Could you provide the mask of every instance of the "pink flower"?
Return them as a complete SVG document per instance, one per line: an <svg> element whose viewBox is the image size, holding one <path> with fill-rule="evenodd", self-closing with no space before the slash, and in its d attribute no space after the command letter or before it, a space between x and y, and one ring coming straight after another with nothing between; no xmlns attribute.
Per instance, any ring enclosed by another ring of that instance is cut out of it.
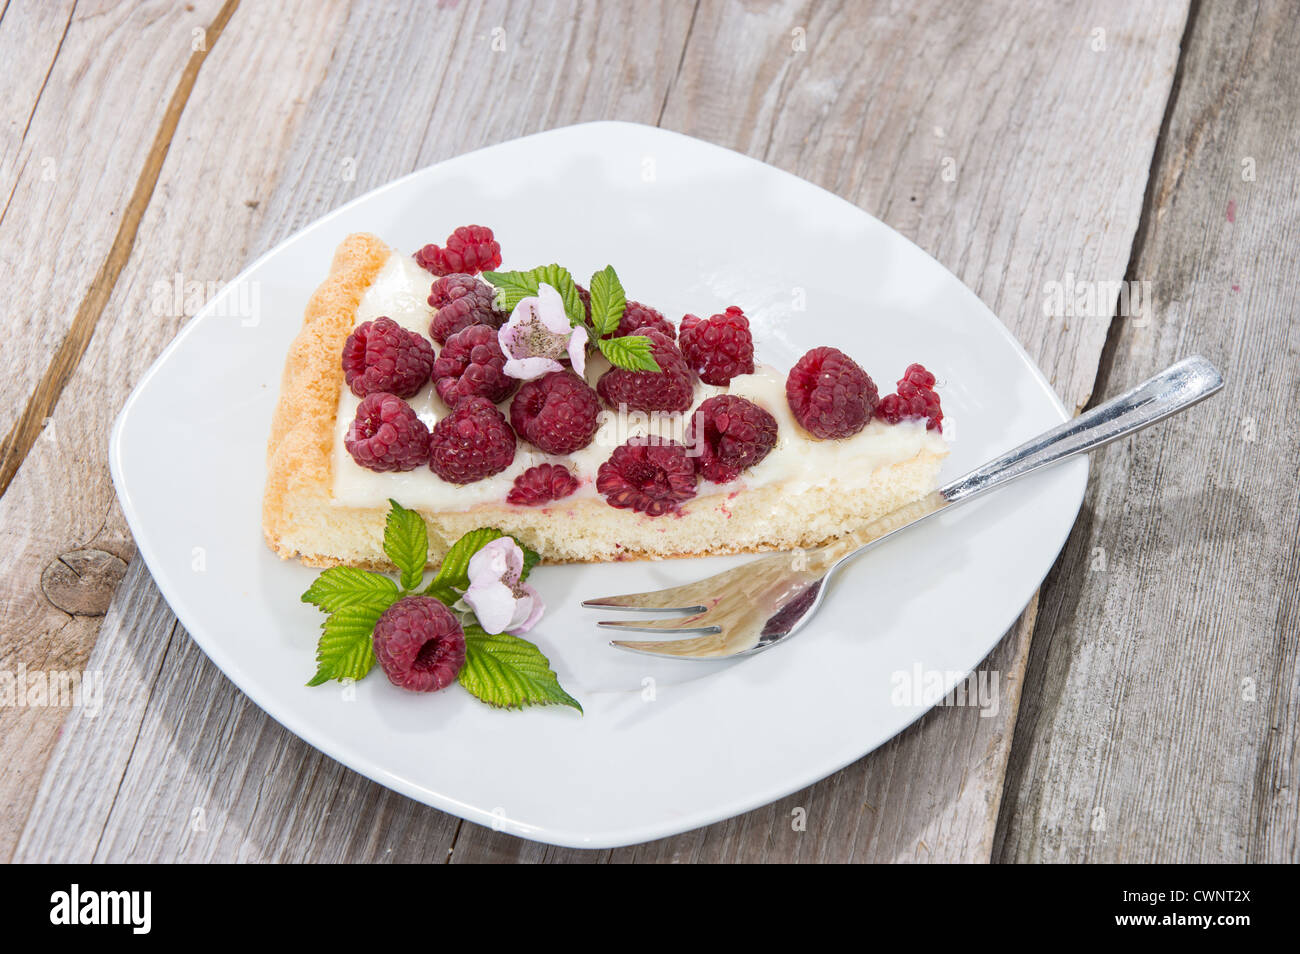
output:
<svg viewBox="0 0 1300 954"><path fill-rule="evenodd" d="M575 373L581 377L585 369L585 353L587 334L585 327L571 327L560 293L550 285L541 283L537 296L520 299L506 324L498 332L499 344L507 359L503 368L505 374L523 380L532 380L550 372L564 369L559 359L567 354Z"/></svg>
<svg viewBox="0 0 1300 954"><path fill-rule="evenodd" d="M511 537L502 537L487 544L471 557L468 567L470 585L463 595L464 602L472 609L485 632L495 634L504 632L518 637L532 628L545 612L545 606L540 596L534 588L520 581L524 560L522 551Z"/></svg>

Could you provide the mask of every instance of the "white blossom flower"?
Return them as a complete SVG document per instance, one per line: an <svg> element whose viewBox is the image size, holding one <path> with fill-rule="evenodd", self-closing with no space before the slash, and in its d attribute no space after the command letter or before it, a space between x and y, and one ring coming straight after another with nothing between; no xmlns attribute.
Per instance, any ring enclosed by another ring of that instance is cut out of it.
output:
<svg viewBox="0 0 1300 954"><path fill-rule="evenodd" d="M580 377L584 374L587 338L586 328L571 326L560 293L550 285L541 283L537 296L520 299L506 324L498 331L499 344L507 359L503 368L504 374L523 380L532 380L550 372L564 369L559 359L567 354L574 370Z"/></svg>
<svg viewBox="0 0 1300 954"><path fill-rule="evenodd" d="M522 550L511 537L502 537L487 544L471 557L468 566L470 584L462 599L473 611L484 631L491 634L506 633L519 636L531 629L543 615L546 607L534 587L520 581L524 560Z"/></svg>

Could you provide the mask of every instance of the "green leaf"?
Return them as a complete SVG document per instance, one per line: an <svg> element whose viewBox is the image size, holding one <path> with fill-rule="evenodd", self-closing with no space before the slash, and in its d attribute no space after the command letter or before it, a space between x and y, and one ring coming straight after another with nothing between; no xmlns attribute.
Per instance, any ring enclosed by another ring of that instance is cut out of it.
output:
<svg viewBox="0 0 1300 954"><path fill-rule="evenodd" d="M390 499L391 508L386 521L383 545L384 552L397 567L401 574L401 586L406 590L414 590L422 581L428 554L428 538L427 527L422 517L414 511L404 508L394 500Z"/></svg>
<svg viewBox="0 0 1300 954"><path fill-rule="evenodd" d="M340 566L323 571L301 598L303 602L314 604L327 613L333 613L350 606L359 605L375 605L382 602L385 608L398 597L398 587L389 577L356 568Z"/></svg>
<svg viewBox="0 0 1300 954"><path fill-rule="evenodd" d="M468 567L470 559L485 545L506 535L500 530L495 528L480 528L464 534L450 549L444 558L435 578L425 592L435 596L434 589L452 587L462 590L469 586Z"/></svg>
<svg viewBox="0 0 1300 954"><path fill-rule="evenodd" d="M521 299L537 295L537 282L531 277L531 273L516 271L502 272L491 271L482 273L481 277L497 289L496 304L507 312L511 312Z"/></svg>
<svg viewBox="0 0 1300 954"><path fill-rule="evenodd" d="M547 659L535 645L521 638L503 634L491 635L484 632L481 627L473 624L464 627L466 642L466 660L458 676L459 683L481 701L496 707L515 709L531 705L566 705L583 712L581 705L561 687Z"/></svg>
<svg viewBox="0 0 1300 954"><path fill-rule="evenodd" d="M370 603L360 603L344 606L332 613L323 624L316 657L318 665L317 673L306 685L316 686L332 679L360 679L368 673L375 663L372 639L373 630L378 619L390 604L392 600L377 599Z"/></svg>
<svg viewBox="0 0 1300 954"><path fill-rule="evenodd" d="M659 372L661 368L653 356L651 342L648 337L641 335L630 335L609 339L597 339L595 342L602 354L615 366L630 370Z"/></svg>
<svg viewBox="0 0 1300 954"><path fill-rule="evenodd" d="M482 278L498 288L497 304L510 313L523 298L537 296L540 284L545 283L556 289L562 299L566 314L572 326L582 326L586 324L586 310L570 272L554 263L523 272L483 272Z"/></svg>
<svg viewBox="0 0 1300 954"><path fill-rule="evenodd" d="M607 265L605 269L596 273L592 276L590 288L591 312L591 322L596 338L616 331L626 308L626 294L612 265Z"/></svg>

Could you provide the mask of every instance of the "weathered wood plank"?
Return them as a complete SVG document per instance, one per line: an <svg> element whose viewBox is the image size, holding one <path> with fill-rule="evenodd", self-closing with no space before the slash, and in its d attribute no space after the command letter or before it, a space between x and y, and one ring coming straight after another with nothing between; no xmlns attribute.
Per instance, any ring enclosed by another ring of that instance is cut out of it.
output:
<svg viewBox="0 0 1300 954"><path fill-rule="evenodd" d="M0 385L0 491L6 488L51 413L91 337L117 275L127 258L175 123L203 57L202 43L216 38L230 10L209 1L205 10L171 4L119 4L68 24L16 154L21 173L0 216L0 250L4 248L10 272L27 278L12 285L5 304L15 330L10 371Z"/></svg>
<svg viewBox="0 0 1300 954"><path fill-rule="evenodd" d="M47 601L40 584L43 571L61 555L97 539L97 548L124 560L132 551L125 532L100 534L106 508L85 506L88 501L113 499L103 449L114 407L104 383L119 379L114 370L79 380L60 415L49 414L93 333L117 274L129 253L152 170L166 152L166 128L184 97L185 76L201 62L193 31L219 25L221 4L207 1L184 8L174 4L120 5L57 26L57 58L48 64L18 141L5 146L13 154L11 190L0 223L0 259L9 278L4 315L10 372L0 384L0 433L7 433L0 452L0 534L5 555L0 571L0 601L6 618L0 649L0 670L76 670L84 666L99 620L70 615ZM0 776L0 858L8 858L65 713L57 708L0 708L0 759L13 768ZM33 62L34 51L51 46L46 32L31 37L21 24L34 16L28 8L7 10L0 33L6 63ZM28 444L38 453L23 490L9 483L16 466L26 459ZM42 435L31 445L32 433L17 426L24 419ZM139 326L138 315L122 316L123 325ZM125 357L137 350L130 342L119 345Z"/></svg>
<svg viewBox="0 0 1300 954"><path fill-rule="evenodd" d="M41 861L86 861L92 858L119 789L118 784L132 755L132 746L121 741L134 739L151 699L165 652L178 633L175 617L152 583L147 568L138 560L131 565L123 584L139 598L117 601L104 620L99 639L100 651L88 671L96 674L103 687L101 702L72 709L62 726L62 734L78 743L57 748L42 779L41 800L60 807L60 826L28 829L34 840L19 844L14 857ZM58 845L48 845L42 840L58 832Z"/></svg>
<svg viewBox="0 0 1300 954"><path fill-rule="evenodd" d="M1082 407L1089 397L1106 332L1108 304L1097 317L1070 325L1042 313L1040 288L1070 272L1088 280L1120 280L1140 215L1143 188L1175 64L1187 8L1165 5L1157 18L1121 4L1017 7L1013 25L999 5L917 5L892 13L858 4L704 4L697 12L681 73L665 105L663 125L731 146L807 178L860 204L932 252L990 304L1040 362L1069 406ZM997 718L983 719L972 709L939 709L876 753L808 790L741 818L660 842L610 854L614 860L987 860L991 852L1001 786L1034 612L1032 607L984 665L999 673L1007 696ZM452 860L570 860L583 854L536 846L467 823L455 847ZM791 811L806 808L808 830L793 830ZM1083 142L1075 131L1078 124L1097 131L1097 139ZM952 157L955 178L945 181L945 159Z"/></svg>
<svg viewBox="0 0 1300 954"><path fill-rule="evenodd" d="M1069 272L1089 281L1117 280L1124 275L1186 14L1186 6L1074 5L986 5L912 5L893 14L852 4L759 8L705 3L698 13L678 86L666 106L664 124L735 147L816 182L868 209L934 254L993 307L1049 375L1068 406L1082 407L1089 397L1107 326L1108 307L1095 319L1066 322L1043 314L1041 289ZM797 798L811 804L808 833L791 832L789 811L763 810L752 829L741 819L617 855L642 858L817 857L864 861L989 859L1016 708L1008 703L995 718L981 719L974 710L938 710L889 745ZM1018 695L1033 618L1033 605L985 665L999 673L1006 695ZM865 823L857 800L835 797L841 789L858 793L883 816ZM480 834L467 824L455 852L459 859L467 833ZM945 181L946 158L953 158L954 179ZM792 49L801 27L807 51ZM790 847L784 852L764 845L768 838ZM1079 127L1096 135L1080 140Z"/></svg>
<svg viewBox="0 0 1300 954"><path fill-rule="evenodd" d="M142 224L141 240L106 313L123 319L100 330L83 364L86 384L107 395L102 411L89 416L69 405L69 426L102 442L124 394L170 336L160 331L155 348L139 348L130 316L149 312L152 284L178 273L204 282L231 277L243 262L335 205L410 170L494 141L611 113L653 122L680 53L691 11L688 5L647 10L589 5L575 18L568 7L465 6L433 15L417 3L377 17L372 7L357 6L346 22L339 9L305 3L289 33L269 22L278 15L254 4L239 10L208 60L177 134L178 144L163 170L156 202ZM135 750L110 817L99 818L100 858L292 858L300 850L324 859L373 851L375 858L444 857L459 821L400 798L344 770L283 731L227 683L187 640L175 641L159 678L159 698L137 734L67 736L63 745L85 752L108 744ZM0 522L38 506L43 513L70 506L96 515L102 527L91 539L98 547L111 535L130 541L102 469L103 490L65 490L49 477L69 464L43 447L49 456L31 457L0 504ZM377 828L373 840L355 831L374 819L335 808L332 827L295 843L279 840L306 779L318 779L323 794L342 786L349 804L392 816L392 830L422 833L399 844ZM43 799L34 809L24 857L78 857L85 843L66 844L59 820L60 805ZM567 82L532 70L537 51L563 51L574 78L618 67L618 82ZM206 712L223 733L194 732L183 740L188 759L174 759L173 726L189 727L189 712ZM200 837L181 822L197 808L222 822ZM505 51L492 52L493 30L505 22ZM50 529L43 527L30 552L48 552ZM120 600L148 599L138 583L121 591ZM59 772L76 772L77 758L67 756ZM160 326L174 329L182 316L162 316ZM509 94L496 83L504 76L512 77ZM375 108L376 102L401 103L401 108Z"/></svg>
<svg viewBox="0 0 1300 954"><path fill-rule="evenodd" d="M6 4L0 17L0 59L6 66L6 95L0 107L0 209L9 205L22 165L20 158L33 116L71 23L75 0L63 0L57 3Z"/></svg>
<svg viewBox="0 0 1300 954"><path fill-rule="evenodd" d="M1076 406L1086 400L1104 331L1045 320L1024 291L1071 269L1083 278L1122 276L1181 27L1180 5L1144 22L1118 4L1104 9L1113 41L1103 62L1087 47L1091 17L1077 8L1019 10L1011 41L999 25L1006 15L977 8L884 14L849 4L804 6L732 7L687 4L646 13L610 6L514 11L491 7L442 14L430 27L456 36L449 64L419 55L434 39L373 22L343 31L330 74L312 97L289 161L300 181L274 189L260 233L265 244L360 191L416 166L489 142L576 120L611 117L655 121L755 154L844 194L932 249L1013 324ZM288 738L222 680L187 640L174 640L159 679L159 702L143 720L119 798L102 826L100 858L287 858L304 849L274 834L305 814L293 797L304 786L316 811L336 783L349 788L348 804L389 805L396 826L439 826L426 841L404 846L406 859L442 860L451 819L384 793ZM545 860L787 858L982 860L988 858L1002 771L1029 626L1023 621L987 663L1004 675L1002 717L981 720L973 709L938 710L878 753L811 789L746 817L656 844L609 855L542 848L465 824L453 860L511 857ZM383 858L379 841L358 830L367 814L344 810L316 835L314 858ZM55 833L54 805L41 797L23 855L80 856ZM473 50L503 27L508 49L491 64L496 87L485 93ZM529 53L568 50L566 78L533 70ZM200 838L178 822L202 805L222 826ZM944 148L956 142L957 179L943 181ZM397 116L372 105L399 94L412 109ZM1079 122L1097 130L1098 141L1078 143L1072 129ZM1076 75L1044 85L1042 77L1064 62ZM790 810L808 809L808 831L791 830ZM409 114L430 116L422 130L401 126ZM348 156L356 160L351 183L337 173ZM79 759L68 754L58 772L75 772ZM62 746L81 749L92 742L69 736ZM204 733L197 711L223 732ZM99 737L93 744L123 746L122 738ZM593 41L621 38L613 50ZM166 824L150 823L148 804ZM174 745L194 755L172 759ZM807 49L794 50L799 27ZM177 177L177 189L200 188Z"/></svg>
<svg viewBox="0 0 1300 954"><path fill-rule="evenodd" d="M1107 329L1108 309L1090 321L1065 322L1042 311L1042 283L1072 273L1084 279L1121 279L1140 215L1145 180L1176 62L1187 5L1175 3L1141 6L1112 1L1103 3L984 4L702 4L676 93L667 104L663 125L719 141L800 175L858 204L912 239L950 268L998 314L1043 368L1068 406L1082 408L1090 392Z"/></svg>
<svg viewBox="0 0 1300 954"><path fill-rule="evenodd" d="M1296 726L1300 700L1300 484L1300 325L1294 311L1300 272L1293 253L1300 239L1297 142L1300 138L1300 37L1294 5L1208 2L1195 14L1165 142L1160 152L1132 279L1151 282L1156 309L1152 322L1117 320L1104 373L1107 393L1121 390L1180 357L1200 351L1224 369L1228 388L1206 405L1105 451L1096 459L1084 515L1044 590L998 839L998 858L1009 861L1296 862L1300 857L1297 797L1300 787Z"/></svg>
<svg viewBox="0 0 1300 954"><path fill-rule="evenodd" d="M36 442L0 502L0 525L5 551L0 593L7 610L1 668L78 669L86 663L100 619L69 615L46 599L41 586L43 570L68 551L92 547L130 560L133 548L111 485L105 451L110 425L131 387L187 317L155 306L154 283L172 283L176 274L205 285L232 277L248 258L250 241L265 213L258 210L258 196L284 173L285 156L303 100L323 72L329 52L312 45L316 34L328 34L342 23L342 6L304 3L301 10L266 11L267 16L291 15L295 28L288 30L259 17L257 4L237 15L251 25L235 39L206 34L207 47L224 62L233 55L226 85L215 90L205 81L196 86L174 140L157 158L161 163L156 186L119 280L100 291L107 303L95 326L95 333L41 439ZM0 858L9 855L66 712L52 709L0 709L0 755L23 771L5 774L0 789L7 824L0 828ZM133 55L112 44L106 53L119 58L128 73L137 60L154 56L152 33L144 33ZM186 20L169 42L189 50L193 34ZM236 99L258 107L235 115L226 107ZM105 202L102 218L118 215L116 199ZM127 196L138 185L126 182L119 190Z"/></svg>

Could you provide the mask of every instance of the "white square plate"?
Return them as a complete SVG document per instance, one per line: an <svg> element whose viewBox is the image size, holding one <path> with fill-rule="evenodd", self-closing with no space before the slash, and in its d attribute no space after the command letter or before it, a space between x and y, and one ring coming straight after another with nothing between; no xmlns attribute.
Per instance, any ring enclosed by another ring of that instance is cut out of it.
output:
<svg viewBox="0 0 1300 954"><path fill-rule="evenodd" d="M978 298L922 250L850 203L780 170L722 148L655 128L623 123L595 123L554 130L470 153L407 176L343 206L259 259L195 316L139 383L116 422L110 450L114 481L139 548L166 599L206 654L258 705L305 741L383 785L461 817L535 840L589 848L631 844L688 830L776 800L858 759L909 725L926 707L895 705L891 675L915 668L946 673L945 689L979 664L1021 612L1062 546L1083 499L1087 462L1071 461L905 533L838 576L810 629L770 652L729 664L650 659L612 649L580 599L685 582L731 566L738 558L538 568L533 579L551 609L533 635L586 715L558 707L508 713L489 709L456 688L430 696L405 693L375 674L346 693L335 685L307 689L321 615L298 599L316 573L270 553L259 525L266 440L284 358L310 293L325 275L334 249L349 231L373 231L398 249L412 250L472 221L494 228L510 268L559 261L581 277L613 262L631 295L676 318L740 303L752 318L760 360L787 368L808 348L829 343L857 358L887 394L908 362L919 361L936 373L953 447L944 478L956 476L1066 418L1065 410L1031 360Z"/></svg>

